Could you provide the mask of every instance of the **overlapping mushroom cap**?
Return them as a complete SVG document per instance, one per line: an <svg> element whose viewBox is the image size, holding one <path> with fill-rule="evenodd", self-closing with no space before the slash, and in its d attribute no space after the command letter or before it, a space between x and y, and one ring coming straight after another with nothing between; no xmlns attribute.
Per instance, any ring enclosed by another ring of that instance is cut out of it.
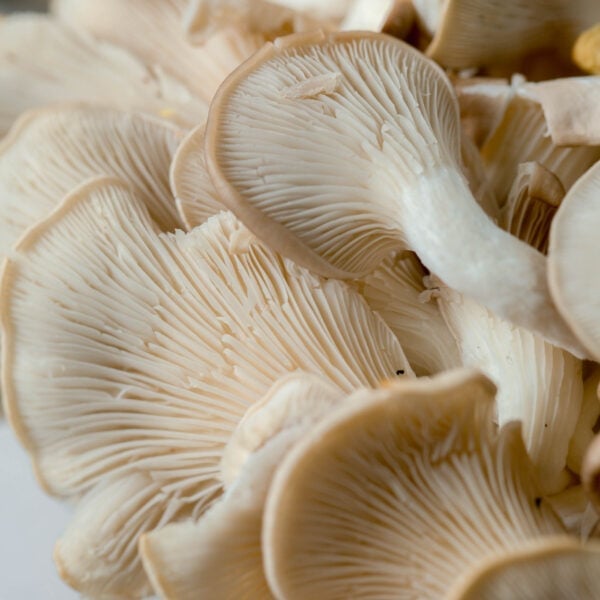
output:
<svg viewBox="0 0 600 600"><path fill-rule="evenodd" d="M263 546L267 579L276 597L289 599L322 598L441 598L483 560L492 556L506 555L535 540L562 532L562 527L546 503L540 502L540 493L516 423L497 430L492 422L494 387L482 374L455 370L429 380L399 382L383 389L358 392L291 450L274 476L264 513Z"/></svg>
<svg viewBox="0 0 600 600"><path fill-rule="evenodd" d="M80 498L75 526L68 530L58 546L57 558L69 582L88 593L141 594L146 588L134 543L141 533L170 520L201 514L221 491L220 464L223 449L249 405L259 400L278 377L299 369L320 374L344 391L378 383L382 378L395 377L396 370L412 373L396 338L353 289L339 281L326 281L284 260L256 240L231 214L222 213L189 234L160 235L142 201L126 186L112 180L96 180L74 192L53 214L29 231L10 258L2 280L3 388L11 424L32 454L39 478L52 493ZM114 527L104 526L97 510L115 517Z"/></svg>
<svg viewBox="0 0 600 600"><path fill-rule="evenodd" d="M546 280L544 256L497 228L475 201L460 171L458 110L451 86L439 68L403 42L377 34L340 33L328 35L292 36L268 45L227 79L212 104L206 131L207 162L216 187L224 202L268 244L315 271L331 276L359 276L374 269L390 251L406 246L415 251L426 267L455 289L468 294L510 321L528 327L580 355L584 353L552 304Z"/></svg>

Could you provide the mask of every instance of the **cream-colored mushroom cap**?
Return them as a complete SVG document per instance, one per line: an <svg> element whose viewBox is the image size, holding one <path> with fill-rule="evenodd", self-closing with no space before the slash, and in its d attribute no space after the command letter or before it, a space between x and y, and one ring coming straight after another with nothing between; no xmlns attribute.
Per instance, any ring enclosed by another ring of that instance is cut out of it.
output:
<svg viewBox="0 0 600 600"><path fill-rule="evenodd" d="M234 433L224 454L224 461L228 458L228 473L232 481L225 493L197 522L188 521L149 533L142 538L141 549L144 564L156 590L164 597L191 600L220 598L265 600L271 596L263 571L261 544L262 515L266 496L274 472L289 449L340 402L346 401L347 395L332 387L325 379L306 374L292 374L275 383L265 398L251 408Z"/></svg>
<svg viewBox="0 0 600 600"><path fill-rule="evenodd" d="M182 124L197 124L206 118L207 104L192 94L183 83L149 68L141 60L124 49L103 41L96 40L84 32L73 29L46 15L17 14L3 17L0 21L0 133L4 134L22 111L52 103L82 101L123 110L136 110L169 117Z"/></svg>
<svg viewBox="0 0 600 600"><path fill-rule="evenodd" d="M498 228L475 201L460 170L460 143L458 109L453 89L439 67L399 40L381 34L347 33L288 36L266 46L231 75L217 93L210 112L206 130L207 164L216 187L225 204L254 232L281 253L323 275L337 277L360 276L373 270L390 252L404 246L414 250L427 268L453 287L472 296L507 319L539 332L550 340L581 353L581 349L553 307L547 287L545 257Z"/></svg>
<svg viewBox="0 0 600 600"><path fill-rule="evenodd" d="M267 579L276 597L289 599L404 598L440 600L453 584L479 561L518 548L535 539L564 531L552 511L542 502L516 422L498 431L492 423L494 385L482 375L471 371L451 371L431 379L397 382L379 390L358 392L352 397L361 404L345 403L310 432L283 460L271 485L264 514L263 547Z"/></svg>
<svg viewBox="0 0 600 600"><path fill-rule="evenodd" d="M169 169L176 150L185 132L170 123L142 114L81 105L66 105L30 111L21 116L0 144L0 256L4 257L14 242L31 226L51 212L67 194L91 177L98 176L117 176L134 186L147 206L154 220L164 232L182 227L169 186Z"/></svg>
<svg viewBox="0 0 600 600"><path fill-rule="evenodd" d="M600 588L600 543L594 542L584 545L578 543L576 539L565 537L558 537L536 543L527 548L492 561L482 567L472 575L469 581L449 594L448 600L567 600L597 600Z"/></svg>
<svg viewBox="0 0 600 600"><path fill-rule="evenodd" d="M550 287L558 309L595 361L600 361L600 276L598 272L598 260L600 256L600 162L582 176L568 192L552 223L548 256L548 272Z"/></svg>
<svg viewBox="0 0 600 600"><path fill-rule="evenodd" d="M283 259L263 245L229 213L221 213L190 233L161 234L142 201L128 186L111 179L97 179L77 189L53 213L23 236L7 263L1 282L3 352L2 381L10 424L31 453L39 480L50 492L77 499L80 526L68 529L56 555L67 578L85 593L138 594L143 580L135 543L141 533L170 521L199 516L221 492L220 463L224 447L249 406L260 399L280 376L300 370L321 375L345 392L390 378L398 368L412 375L397 339L354 289L343 283L321 279ZM105 514L118 513L119 527L103 527L101 519L87 517L101 504ZM130 500L123 502L118 482L129 481L136 474ZM131 577L116 577L127 571Z"/></svg>
<svg viewBox="0 0 600 600"><path fill-rule="evenodd" d="M599 22L579 35L572 49L572 57L575 63L586 72L600 74L600 23Z"/></svg>
<svg viewBox="0 0 600 600"><path fill-rule="evenodd" d="M213 185L207 170L204 151L204 123L191 130L179 146L171 164L170 173L170 183L172 192L176 200L177 207L182 220L188 230L203 223L211 216L225 209Z"/></svg>

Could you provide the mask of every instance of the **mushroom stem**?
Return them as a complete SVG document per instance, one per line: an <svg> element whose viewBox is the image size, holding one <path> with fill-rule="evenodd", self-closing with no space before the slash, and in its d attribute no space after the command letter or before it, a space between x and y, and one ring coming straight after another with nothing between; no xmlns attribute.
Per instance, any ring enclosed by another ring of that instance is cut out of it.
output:
<svg viewBox="0 0 600 600"><path fill-rule="evenodd" d="M406 242L418 255L428 269L442 278L447 285L469 296L504 318L538 333L550 342L562 347L582 358L587 355L566 325L553 304L546 279L546 260L543 255L515 237L497 227L473 199L466 180L453 168L442 167L416 179L411 190L405 190L413 199L404 203L401 217L404 232Z"/></svg>

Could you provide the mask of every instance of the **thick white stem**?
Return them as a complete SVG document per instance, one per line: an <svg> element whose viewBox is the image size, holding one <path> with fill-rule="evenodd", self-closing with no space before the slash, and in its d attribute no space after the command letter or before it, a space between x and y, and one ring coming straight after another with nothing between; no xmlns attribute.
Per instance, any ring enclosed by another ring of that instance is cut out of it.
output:
<svg viewBox="0 0 600 600"><path fill-rule="evenodd" d="M473 198L466 182L455 169L443 168L432 172L421 178L405 197L401 215L404 237L411 249L415 251L427 268L449 286L481 303L501 317L537 333L550 342L568 350L580 358L585 357L585 352L557 311L551 298L546 275L546 258L539 252L495 225Z"/></svg>

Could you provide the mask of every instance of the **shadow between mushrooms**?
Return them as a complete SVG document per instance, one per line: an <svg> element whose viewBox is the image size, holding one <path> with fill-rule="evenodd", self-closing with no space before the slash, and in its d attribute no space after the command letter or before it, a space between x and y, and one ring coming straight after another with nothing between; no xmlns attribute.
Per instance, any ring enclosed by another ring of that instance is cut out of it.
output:
<svg viewBox="0 0 600 600"><path fill-rule="evenodd" d="M460 170L460 130L456 97L441 69L404 43L384 35L364 33L339 33L288 36L264 47L227 79L212 103L206 130L207 163L217 191L227 206L260 237L277 250L322 275L333 277L359 277L373 270L391 251L403 248L414 250L427 268L452 287L472 297L506 319L535 331L581 356L584 352L554 307L547 287L545 257L497 227L475 201Z"/></svg>
<svg viewBox="0 0 600 600"><path fill-rule="evenodd" d="M199 517L221 493L220 463L225 445L249 406L264 396L274 380L298 370L319 374L345 392L393 377L398 368L413 375L396 338L358 293L342 282L326 281L285 260L257 241L230 213L221 213L190 233L160 234L144 205L129 187L113 179L98 179L74 191L51 215L28 231L7 261L1 284L3 352L2 381L10 423L31 454L38 478L49 492L77 500L76 526L70 527L57 545L56 559L66 580L86 594L142 595L148 589L136 548L138 536L169 521ZM114 527L93 515L99 508ZM118 487L123 480L131 489L125 492Z"/></svg>

